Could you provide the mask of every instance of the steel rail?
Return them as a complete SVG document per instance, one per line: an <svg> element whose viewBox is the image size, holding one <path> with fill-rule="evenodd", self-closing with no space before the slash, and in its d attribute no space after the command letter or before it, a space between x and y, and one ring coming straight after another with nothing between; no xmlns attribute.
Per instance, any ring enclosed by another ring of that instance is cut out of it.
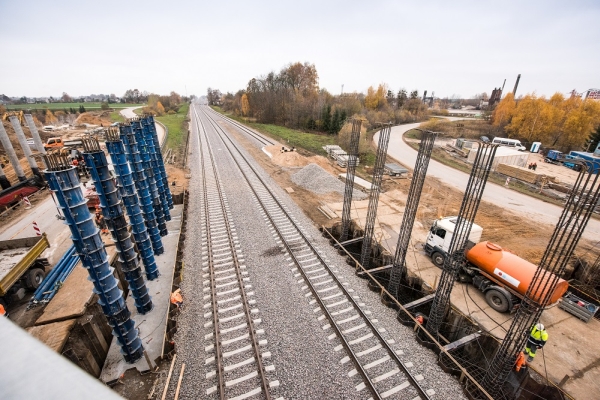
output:
<svg viewBox="0 0 600 400"><path fill-rule="evenodd" d="M327 263L306 237L274 194L241 152L229 136L216 123L212 122L211 123L215 129L219 129L235 149L253 173L255 178L260 182L289 222L296 230L300 237L320 262L327 270L342 292L351 303L364 320L394 361L400 366L406 377L410 380L412 385L424 399L431 399L426 392L419 384L417 380L410 372L360 307L355 300L344 287L337 277L331 270ZM329 313L324 303L320 298L302 268L293 251L282 233L277 227L275 222L250 181L250 180L224 139L221 139L237 164L268 218L290 254L303 276L315 298L319 303L329 321L337 332L337 335L353 360L359 371L375 396L380 399L380 396L375 388L373 383L367 375L354 352L349 346L342 334L340 328ZM210 122L210 117L206 114Z"/></svg>
<svg viewBox="0 0 600 400"><path fill-rule="evenodd" d="M236 121L228 117L213 110L211 107L206 108L215 115L219 116L226 121L244 131L251 136L264 145L274 145L277 143L253 131Z"/></svg>
<svg viewBox="0 0 600 400"><path fill-rule="evenodd" d="M225 225L237 281L242 299L242 305L247 321L250 339L254 351L259 375L264 393L265 399L270 400L269 384L266 377L266 372L264 367L254 324L249 307L242 276L240 265L231 231L230 223L227 213L224 198L218 176L214 158L210 145L208 145L208 137L203 123L196 113L196 117L204 132L205 139L212 169L215 179L217 192L223 218ZM201 150L200 132L198 131L201 166L203 173L204 202L207 241L208 245L209 265L210 274L215 338L215 351L219 358L215 357L217 361L217 372L219 384L219 395L221 399L225 399L225 388L223 363L220 345L220 332L218 324L218 309L216 297L216 285L212 253L211 232L211 227L209 215L210 212L208 204L208 193L206 181L205 164L204 156Z"/></svg>

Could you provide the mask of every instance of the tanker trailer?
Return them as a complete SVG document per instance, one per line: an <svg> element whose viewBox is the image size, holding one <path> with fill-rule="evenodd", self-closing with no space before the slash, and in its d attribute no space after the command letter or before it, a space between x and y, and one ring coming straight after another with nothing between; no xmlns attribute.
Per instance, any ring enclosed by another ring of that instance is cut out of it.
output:
<svg viewBox="0 0 600 400"><path fill-rule="evenodd" d="M487 303L495 310L499 312L514 312L525 295L538 267L493 243L485 241L472 245L481 239L482 229L479 225L473 224L465 256L467 261L462 267L458 278L460 282L470 283L484 293ZM450 241L453 235L457 217L448 217L434 222L424 246L425 251L437 266L442 267L446 256ZM555 305L568 289L568 282L560 278L551 295L549 305ZM554 274L544 271L542 278L543 282L538 290L530 295L534 300L539 301L547 290L546 284Z"/></svg>
<svg viewBox="0 0 600 400"><path fill-rule="evenodd" d="M467 262L460 274L461 282L469 282L484 293L487 303L498 312L514 311L527 292L538 267L527 261L491 242L485 241L473 246L465 252ZM541 275L542 283L530 296L535 302L540 302L550 289L550 281L554 278L554 274L544 270ZM550 294L549 305L555 305L568 289L568 282L560 278Z"/></svg>

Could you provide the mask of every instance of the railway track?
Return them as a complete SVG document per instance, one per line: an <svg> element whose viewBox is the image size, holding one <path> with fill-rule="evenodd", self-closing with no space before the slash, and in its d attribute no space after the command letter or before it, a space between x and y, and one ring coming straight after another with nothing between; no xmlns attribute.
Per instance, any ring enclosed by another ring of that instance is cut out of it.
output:
<svg viewBox="0 0 600 400"><path fill-rule="evenodd" d="M211 147L208 143L208 136L201 120L197 118L199 137L198 147L202 177L202 198L203 214L201 219L203 235L203 249L205 254L203 266L205 300L211 299L204 306L209 309L204 315L206 328L212 327L213 333L204 338L209 341L212 335L213 343L204 347L207 354L205 361L206 366L214 364L215 369L206 374L206 379L215 383L206 390L206 395L215 395L222 399L271 398L271 390L279 385L278 381L269 381L267 372L275 370L273 365L266 365L266 360L270 357L270 353L262 350L267 340L260 340L259 336L265 332L255 329L260 322L257 309L253 307L255 303L243 261L243 257L240 252L235 227L231 219L227 201L222 188Z"/></svg>
<svg viewBox="0 0 600 400"><path fill-rule="evenodd" d="M358 375L361 379L356 385L356 391L369 390L371 398L380 399L391 398L414 399L429 399L435 392L431 389L426 389L426 384L422 375L413 375L410 370L413 364L402 360L403 352L393 348L394 340L386 337L385 329L377 327L377 319L370 315L370 311L361 309L364 305L357 296L352 295L353 290L345 287L346 283L337 278L336 271L313 245L301 227L237 146L203 108L201 111L218 134L225 149L230 153L254 195L255 199L287 258L292 273L304 283L303 289L309 304L315 306L314 311L319 321L323 321L322 329L331 333L328 340L338 339L341 343L334 349L338 351L345 350L346 356L342 357L340 363L350 365L348 375L352 377Z"/></svg>
<svg viewBox="0 0 600 400"><path fill-rule="evenodd" d="M234 120L216 112L209 107L206 107L206 111L210 112L213 116L218 117L226 121L257 141L263 146L270 146L276 144L276 142L250 129Z"/></svg>

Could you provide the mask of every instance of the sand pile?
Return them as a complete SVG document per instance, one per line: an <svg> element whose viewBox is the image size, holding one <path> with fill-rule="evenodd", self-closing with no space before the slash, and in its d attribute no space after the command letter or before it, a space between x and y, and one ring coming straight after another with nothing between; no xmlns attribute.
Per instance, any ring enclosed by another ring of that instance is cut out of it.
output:
<svg viewBox="0 0 600 400"><path fill-rule="evenodd" d="M281 152L281 146L274 145L265 147L265 150L271 155L271 159L274 164L285 167L303 167L309 164L309 161L305 157L294 151L292 152Z"/></svg>

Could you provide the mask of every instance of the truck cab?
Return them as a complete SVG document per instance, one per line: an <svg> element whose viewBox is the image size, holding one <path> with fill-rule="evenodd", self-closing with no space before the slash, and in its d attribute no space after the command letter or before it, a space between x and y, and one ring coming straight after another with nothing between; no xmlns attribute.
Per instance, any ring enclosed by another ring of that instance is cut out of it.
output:
<svg viewBox="0 0 600 400"><path fill-rule="evenodd" d="M430 256L434 264L440 268L443 266L445 257L449 249L450 245L455 229L458 216L452 216L437 220L433 223L425 242L424 249L427 255ZM482 231L483 231L482 227L474 223L473 223L469 238L469 242L478 243L481 239Z"/></svg>

